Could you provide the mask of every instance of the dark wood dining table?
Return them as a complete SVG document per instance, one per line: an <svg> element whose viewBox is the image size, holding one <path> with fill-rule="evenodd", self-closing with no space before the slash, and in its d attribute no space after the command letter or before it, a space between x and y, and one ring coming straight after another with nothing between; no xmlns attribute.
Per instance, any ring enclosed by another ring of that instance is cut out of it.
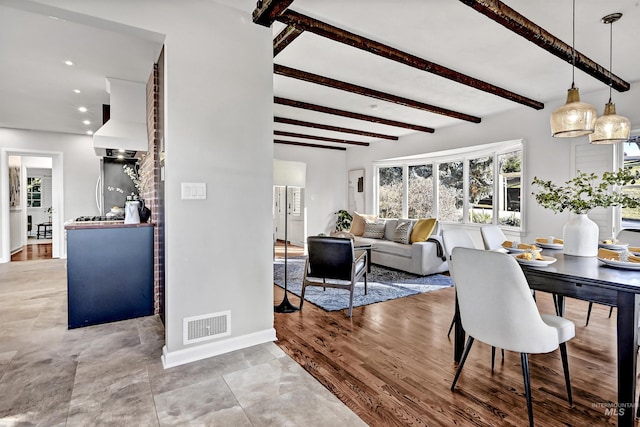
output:
<svg viewBox="0 0 640 427"><path fill-rule="evenodd" d="M640 301L640 270L622 269L603 265L596 257L582 257L566 255L559 250L545 250L543 254L558 259L555 263L545 267L536 267L520 264L531 289L552 293L556 295L559 312L564 314L564 297L568 297L595 302L617 307L617 358L618 402L613 407L613 412L609 407L609 413L618 415L618 426L634 426L635 412L636 371L639 305ZM465 334L460 321L456 321L454 351L454 360L459 363L464 348ZM456 320L460 317L456 301Z"/></svg>

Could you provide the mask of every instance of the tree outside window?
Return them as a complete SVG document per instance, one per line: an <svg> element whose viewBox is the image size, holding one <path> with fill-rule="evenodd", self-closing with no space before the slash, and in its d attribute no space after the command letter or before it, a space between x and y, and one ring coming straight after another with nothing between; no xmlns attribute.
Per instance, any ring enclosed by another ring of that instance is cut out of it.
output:
<svg viewBox="0 0 640 427"><path fill-rule="evenodd" d="M469 202L470 206L469 213L469 221L473 223L492 223L493 219L493 193L494 179L493 156L487 156L469 160Z"/></svg>
<svg viewBox="0 0 640 427"><path fill-rule="evenodd" d="M379 168L378 199L378 216L382 218L402 218L403 175L403 169L400 165L394 167L383 167Z"/></svg>
<svg viewBox="0 0 640 427"><path fill-rule="evenodd" d="M438 217L440 221L463 222L463 161L453 161L444 163L438 165L439 180L438 193L438 206L439 208Z"/></svg>
<svg viewBox="0 0 640 427"><path fill-rule="evenodd" d="M636 136L632 136L629 141L624 143L624 167L630 167L633 172L640 170L640 137ZM622 227L629 228L640 228L640 208L622 208L622 218L625 223ZM636 183L622 187L622 192L634 197L640 197L640 183Z"/></svg>
<svg viewBox="0 0 640 427"><path fill-rule="evenodd" d="M521 223L521 202L522 188L521 183L522 171L521 166L522 154L521 150L510 152L498 156L498 164L500 169L498 186L499 190L498 199L499 224L516 227L520 227Z"/></svg>
<svg viewBox="0 0 640 427"><path fill-rule="evenodd" d="M432 212L433 198L433 167L430 163L429 165L424 165L408 166L408 218L426 218L434 216Z"/></svg>

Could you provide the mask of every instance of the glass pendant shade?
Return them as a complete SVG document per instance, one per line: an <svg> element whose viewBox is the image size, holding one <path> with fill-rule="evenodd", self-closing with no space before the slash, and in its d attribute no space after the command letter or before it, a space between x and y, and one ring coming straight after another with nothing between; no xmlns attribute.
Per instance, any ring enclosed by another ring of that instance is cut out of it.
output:
<svg viewBox="0 0 640 427"><path fill-rule="evenodd" d="M593 133L597 116L597 111L591 104L580 102L579 89L572 86L568 91L566 104L553 111L550 119L551 129L553 137L564 138L569 138L582 136Z"/></svg>
<svg viewBox="0 0 640 427"><path fill-rule="evenodd" d="M616 114L615 104L611 102L608 102L605 107L604 114L596 120L595 129L594 133L590 134L589 137L590 143L595 144L612 144L621 141L628 141L630 134L630 122L627 118Z"/></svg>

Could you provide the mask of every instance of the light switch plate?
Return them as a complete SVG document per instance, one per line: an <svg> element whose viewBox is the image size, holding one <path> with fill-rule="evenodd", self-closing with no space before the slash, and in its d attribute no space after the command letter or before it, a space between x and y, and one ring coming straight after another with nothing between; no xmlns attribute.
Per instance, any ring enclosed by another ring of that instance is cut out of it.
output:
<svg viewBox="0 0 640 427"><path fill-rule="evenodd" d="M202 200L206 199L206 183L181 183L181 198L184 200Z"/></svg>

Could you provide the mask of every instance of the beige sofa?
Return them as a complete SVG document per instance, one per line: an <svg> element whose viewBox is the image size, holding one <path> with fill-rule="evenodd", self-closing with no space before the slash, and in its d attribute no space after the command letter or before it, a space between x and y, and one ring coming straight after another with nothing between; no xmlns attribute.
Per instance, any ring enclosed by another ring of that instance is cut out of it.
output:
<svg viewBox="0 0 640 427"><path fill-rule="evenodd" d="M394 234L398 221L397 219L379 219L385 222L384 237L380 239L358 236L354 236L354 245L372 245L371 258L371 263L419 275L429 275L444 272L449 269L443 249L440 225L436 226L428 241L408 244L399 243L394 241Z"/></svg>

